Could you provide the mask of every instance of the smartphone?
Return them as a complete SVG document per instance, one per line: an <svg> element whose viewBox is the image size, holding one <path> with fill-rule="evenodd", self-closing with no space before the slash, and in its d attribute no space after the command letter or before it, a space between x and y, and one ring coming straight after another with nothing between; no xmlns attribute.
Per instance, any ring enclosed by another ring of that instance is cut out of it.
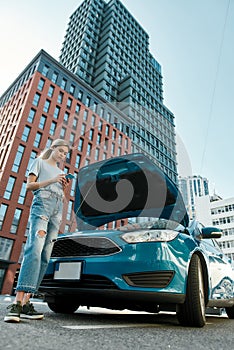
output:
<svg viewBox="0 0 234 350"><path fill-rule="evenodd" d="M70 173L69 173L65 175L65 178L68 179L73 179L74 177L74 175Z"/></svg>

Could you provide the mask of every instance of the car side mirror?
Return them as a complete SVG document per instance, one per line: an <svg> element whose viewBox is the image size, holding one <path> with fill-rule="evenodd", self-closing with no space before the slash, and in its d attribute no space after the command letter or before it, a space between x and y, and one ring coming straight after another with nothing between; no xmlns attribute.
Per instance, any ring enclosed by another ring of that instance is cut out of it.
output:
<svg viewBox="0 0 234 350"><path fill-rule="evenodd" d="M222 235L222 230L216 227L203 227L202 230L202 238L205 239L220 238Z"/></svg>

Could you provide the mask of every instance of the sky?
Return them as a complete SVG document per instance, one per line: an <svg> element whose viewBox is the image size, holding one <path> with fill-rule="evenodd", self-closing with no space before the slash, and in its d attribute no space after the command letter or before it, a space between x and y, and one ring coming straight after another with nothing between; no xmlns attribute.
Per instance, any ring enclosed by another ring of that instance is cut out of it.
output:
<svg viewBox="0 0 234 350"><path fill-rule="evenodd" d="M176 127L178 171L180 176L199 175L208 179L211 194L215 193L224 198L234 197L234 153L233 149L234 139L234 114L232 106L234 98L234 0L121 0L124 5L149 35L150 41L149 50L162 67L164 104L174 114ZM40 50L43 49L54 58L58 60L70 16L82 2L82 0L0 0L0 41L1 45L0 66L0 97Z"/></svg>

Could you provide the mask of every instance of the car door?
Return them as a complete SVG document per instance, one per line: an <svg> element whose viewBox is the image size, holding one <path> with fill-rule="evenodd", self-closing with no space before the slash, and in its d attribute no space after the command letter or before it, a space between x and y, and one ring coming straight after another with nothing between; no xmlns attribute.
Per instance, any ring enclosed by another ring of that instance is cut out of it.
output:
<svg viewBox="0 0 234 350"><path fill-rule="evenodd" d="M233 297L233 290L234 282L232 277L233 273L232 269L227 257L224 254L219 247L217 242L213 239L202 239L201 244L202 248L206 251L206 255L209 260L209 267L210 291L210 299L228 299Z"/></svg>

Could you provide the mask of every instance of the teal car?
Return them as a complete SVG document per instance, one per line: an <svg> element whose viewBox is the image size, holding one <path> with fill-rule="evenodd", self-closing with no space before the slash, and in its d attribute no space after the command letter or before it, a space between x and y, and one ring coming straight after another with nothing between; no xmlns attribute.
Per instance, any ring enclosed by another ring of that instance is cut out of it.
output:
<svg viewBox="0 0 234 350"><path fill-rule="evenodd" d="M228 318L234 318L234 275L229 260L221 251L215 239L221 237L222 231L214 227L205 227L197 221L190 221L184 205L182 197L177 187L162 171L159 167L142 154L131 154L95 163L83 168L79 171L74 208L76 215L79 231L59 236L55 243L47 272L40 287L51 310L60 313L74 313L80 306L95 307L102 307L121 310L125 309L150 312L171 311L176 312L179 324L186 326L203 327L206 322L206 308L225 308Z"/></svg>

